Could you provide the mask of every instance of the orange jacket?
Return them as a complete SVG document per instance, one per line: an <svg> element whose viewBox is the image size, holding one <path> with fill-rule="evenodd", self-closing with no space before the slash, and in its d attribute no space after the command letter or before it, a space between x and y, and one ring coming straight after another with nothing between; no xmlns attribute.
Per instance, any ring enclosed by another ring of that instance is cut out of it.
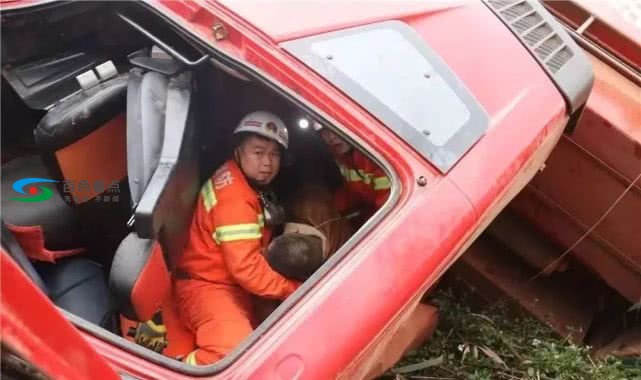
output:
<svg viewBox="0 0 641 380"><path fill-rule="evenodd" d="M271 269L261 251L270 243L271 231L264 226L262 208L257 194L249 185L235 161L231 160L221 166L203 186L200 193L190 229L190 234L185 251L177 267L192 277L218 284L239 285L250 293L263 297L283 299L296 290L299 284L282 276Z"/></svg>
<svg viewBox="0 0 641 380"><path fill-rule="evenodd" d="M345 181L345 185L336 195L336 205L340 212L344 213L351 210L365 208L372 212L380 208L385 202L390 194L391 184L390 180L381 168L365 155L356 149L351 149L349 153L336 158L341 174Z"/></svg>

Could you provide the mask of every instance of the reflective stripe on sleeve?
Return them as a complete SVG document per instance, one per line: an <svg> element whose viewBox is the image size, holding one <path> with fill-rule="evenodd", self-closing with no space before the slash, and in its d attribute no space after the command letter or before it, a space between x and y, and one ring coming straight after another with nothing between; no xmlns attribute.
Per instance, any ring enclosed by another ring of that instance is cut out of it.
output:
<svg viewBox="0 0 641 380"><path fill-rule="evenodd" d="M256 223L229 225L217 227L215 232L212 235L215 241L219 244L225 242L229 242L241 240L256 239L260 239L262 236L261 226Z"/></svg>
<svg viewBox="0 0 641 380"><path fill-rule="evenodd" d="M391 182L387 176L382 176L384 177L378 177L373 179L374 186L374 190L386 190L391 188Z"/></svg>
<svg viewBox="0 0 641 380"><path fill-rule="evenodd" d="M339 168L342 176L349 182L358 182L362 181L366 184L370 184L372 181L373 174L364 172L363 170L358 170L350 169L346 167L341 165Z"/></svg>
<svg viewBox="0 0 641 380"><path fill-rule="evenodd" d="M205 184L203 186L201 190L201 194L203 195L203 200L206 211L210 211L212 207L216 205L217 201L213 188L211 181L212 180L207 180Z"/></svg>

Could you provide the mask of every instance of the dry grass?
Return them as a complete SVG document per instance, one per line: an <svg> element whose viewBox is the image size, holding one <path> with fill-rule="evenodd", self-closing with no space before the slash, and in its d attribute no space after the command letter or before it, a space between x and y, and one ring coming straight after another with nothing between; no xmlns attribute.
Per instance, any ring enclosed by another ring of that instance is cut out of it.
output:
<svg viewBox="0 0 641 380"><path fill-rule="evenodd" d="M589 347L575 345L555 335L550 329L531 317L516 312L501 304L491 305L481 304L468 290L438 289L432 299L440 307L441 319L434 337L424 346L408 355L381 379L423 379L427 380L464 379L557 379L598 380L641 379L641 358L626 360L611 358L604 360L593 360L589 355Z"/></svg>

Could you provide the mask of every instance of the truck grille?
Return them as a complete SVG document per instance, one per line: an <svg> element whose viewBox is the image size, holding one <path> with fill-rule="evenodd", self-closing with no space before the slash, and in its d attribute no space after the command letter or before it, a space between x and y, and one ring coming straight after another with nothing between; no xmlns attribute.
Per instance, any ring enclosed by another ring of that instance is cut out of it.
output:
<svg viewBox="0 0 641 380"><path fill-rule="evenodd" d="M573 56L573 51L565 44L563 40L533 6L526 0L488 0L488 4L504 19L521 39L526 42L528 46L552 74L557 73Z"/></svg>

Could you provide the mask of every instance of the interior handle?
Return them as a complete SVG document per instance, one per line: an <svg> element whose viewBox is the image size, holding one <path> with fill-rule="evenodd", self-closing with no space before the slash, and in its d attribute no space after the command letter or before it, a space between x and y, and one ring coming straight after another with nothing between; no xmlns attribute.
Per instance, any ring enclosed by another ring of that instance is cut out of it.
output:
<svg viewBox="0 0 641 380"><path fill-rule="evenodd" d="M160 48L177 60L183 64L190 67L194 67L199 65L206 61L209 57L208 55L204 55L196 61L189 60L150 32L132 20L118 12L118 16L124 21L137 30L156 44Z"/></svg>

